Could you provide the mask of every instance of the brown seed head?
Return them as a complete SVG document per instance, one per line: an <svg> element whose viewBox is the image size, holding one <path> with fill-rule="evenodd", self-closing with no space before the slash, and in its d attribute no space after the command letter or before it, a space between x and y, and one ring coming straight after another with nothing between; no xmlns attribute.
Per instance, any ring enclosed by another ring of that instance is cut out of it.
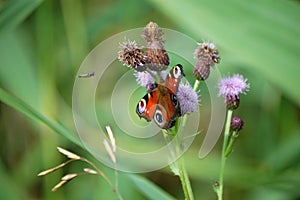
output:
<svg viewBox="0 0 300 200"><path fill-rule="evenodd" d="M145 58L144 53L141 46L140 48L135 41L129 41L129 40L122 43L120 43L120 50L118 53L118 59L125 65L134 69L138 71L144 71L146 68L144 64L145 64Z"/></svg>
<svg viewBox="0 0 300 200"><path fill-rule="evenodd" d="M149 22L144 29L142 34L142 38L148 43L157 42L163 43L164 42L163 37L164 34L162 30L157 24L153 22Z"/></svg>
<svg viewBox="0 0 300 200"><path fill-rule="evenodd" d="M215 63L219 63L220 60L219 53L215 45L216 44L204 42L199 44L198 48L195 49L194 55L198 60L202 60L207 63L210 67L214 67Z"/></svg>

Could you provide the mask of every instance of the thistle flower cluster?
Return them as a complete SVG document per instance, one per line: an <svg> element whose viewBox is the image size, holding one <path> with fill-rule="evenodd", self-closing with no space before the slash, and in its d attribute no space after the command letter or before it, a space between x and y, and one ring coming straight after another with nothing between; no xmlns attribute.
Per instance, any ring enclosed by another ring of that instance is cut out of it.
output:
<svg viewBox="0 0 300 200"><path fill-rule="evenodd" d="M164 41L163 37L164 33L160 27L154 22L150 22L145 27L141 36L146 42L146 49L144 53L142 46L138 46L135 41L126 41L120 44L120 50L118 53L118 59L125 65L132 68L137 71L145 71L147 68L153 71L161 71L167 69L169 62L169 57L164 47Z"/></svg>
<svg viewBox="0 0 300 200"><path fill-rule="evenodd" d="M137 83L141 86L146 88L147 92L151 92L155 87L156 89L157 82L164 82L165 79L168 73L166 70L170 63L168 54L164 47L165 41L163 37L164 33L162 29L154 22L149 22L145 27L141 36L146 42L145 53L140 45L139 47L135 41L126 41L120 44L120 50L118 53L118 59L125 65L135 70L134 77L135 75ZM188 113L197 112L198 108L199 102L198 92L195 92L189 84L180 83L178 89L176 96L177 96L180 104L181 111L181 115L190 114Z"/></svg>

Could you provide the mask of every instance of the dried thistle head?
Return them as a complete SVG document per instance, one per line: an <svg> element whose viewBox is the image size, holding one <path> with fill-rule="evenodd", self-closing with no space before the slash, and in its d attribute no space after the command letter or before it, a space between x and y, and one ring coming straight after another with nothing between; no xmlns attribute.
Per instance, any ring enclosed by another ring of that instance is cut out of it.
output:
<svg viewBox="0 0 300 200"><path fill-rule="evenodd" d="M169 57L166 50L165 50L163 46L158 43L152 43L149 48L148 46L146 49L146 54L145 52L146 58L146 66L150 69L154 71L161 71L166 70L169 64Z"/></svg>
<svg viewBox="0 0 300 200"><path fill-rule="evenodd" d="M118 53L118 58L123 64L136 70L137 71L143 71L146 69L145 64L145 58L144 53L141 46L140 48L135 41L132 41L128 40L121 43L120 44L120 50Z"/></svg>
<svg viewBox="0 0 300 200"><path fill-rule="evenodd" d="M214 67L215 63L219 63L220 60L219 53L214 43L202 42L204 43L199 43L199 46L195 49L194 53L194 57L200 60L206 61L209 66L210 64L210 67Z"/></svg>
<svg viewBox="0 0 300 200"><path fill-rule="evenodd" d="M160 27L154 22L149 22L145 27L142 34L142 38L148 43L158 42L162 43L164 42L163 37L164 33Z"/></svg>
<svg viewBox="0 0 300 200"><path fill-rule="evenodd" d="M215 66L215 63L219 63L220 60L219 53L215 45L216 44L211 43L203 42L205 43L200 43L198 47L196 49L194 53L194 57L198 59L198 61L195 66L194 69L193 73L197 80L206 80L209 76L210 72L210 68Z"/></svg>
<svg viewBox="0 0 300 200"><path fill-rule="evenodd" d="M142 38L145 39L146 43L147 43L145 55L147 68L148 66L150 70L156 71L160 71L164 70L168 67L169 63L169 57L163 45L164 41L163 37L164 33L160 27L155 23L153 22L149 22L144 29L142 34Z"/></svg>

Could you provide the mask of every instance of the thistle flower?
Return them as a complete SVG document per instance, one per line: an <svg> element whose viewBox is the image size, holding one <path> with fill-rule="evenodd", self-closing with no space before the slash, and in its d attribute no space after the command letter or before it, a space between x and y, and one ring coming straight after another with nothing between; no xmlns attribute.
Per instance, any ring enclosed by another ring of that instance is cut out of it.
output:
<svg viewBox="0 0 300 200"><path fill-rule="evenodd" d="M142 38L147 42L146 50L145 54L146 58L146 64L149 68L150 69L156 71L160 71L164 70L168 67L169 63L169 57L163 45L164 41L163 38L163 34L164 34L161 28L155 23L151 22L146 25L142 34Z"/></svg>
<svg viewBox="0 0 300 200"><path fill-rule="evenodd" d="M146 87L147 91L149 92L154 89L156 84L155 85L155 80L153 78L148 72L144 71L145 72L135 72L134 75L136 77L136 81L138 84L139 85L143 87ZM163 80L166 78L167 74L167 72L165 71L161 71L161 75ZM157 72L153 71L152 70L152 74L156 76L157 76Z"/></svg>
<svg viewBox="0 0 300 200"><path fill-rule="evenodd" d="M140 48L135 41L131 41L129 40L127 41L122 42L124 43L120 43L120 50L118 53L118 58L122 63L128 67L131 67L137 71L143 71L146 69L145 62L145 58L144 53L141 46Z"/></svg>
<svg viewBox="0 0 300 200"><path fill-rule="evenodd" d="M188 83L186 84L180 83L182 84L179 84L178 90L176 95L180 104L181 111L181 115L189 114L190 113L197 112L199 103L198 93L194 91L192 87Z"/></svg>
<svg viewBox="0 0 300 200"><path fill-rule="evenodd" d="M219 96L223 96L225 99L225 105L226 103L228 109L236 109L239 105L240 101L239 98L239 94L246 94L250 87L248 83L247 84L247 79L243 79L245 78L241 75L239 74L235 74L231 77L229 76L221 79L218 84L219 90Z"/></svg>
<svg viewBox="0 0 300 200"><path fill-rule="evenodd" d="M193 73L195 77L199 80L205 80L209 77L210 71L210 67L214 67L215 63L219 63L220 59L218 51L215 45L216 44L211 43L203 42L205 43L200 43L198 47L195 51L194 53L194 57L198 59L198 61L195 66L194 69Z"/></svg>
<svg viewBox="0 0 300 200"><path fill-rule="evenodd" d="M231 119L230 128L234 131L240 131L243 127L244 123L242 119L239 117L234 117Z"/></svg>
<svg viewBox="0 0 300 200"><path fill-rule="evenodd" d="M218 84L219 90L219 96L225 96L223 97L230 96L237 96L240 94L246 94L246 93L249 89L249 84L247 83L247 79L243 79L245 78L241 75L239 74L235 74L231 77L229 76L221 79Z"/></svg>
<svg viewBox="0 0 300 200"><path fill-rule="evenodd" d="M147 72L145 71L143 72L135 72L134 75L136 77L136 81L138 84L139 85L143 87L148 87L146 86L153 83L153 79L151 75Z"/></svg>

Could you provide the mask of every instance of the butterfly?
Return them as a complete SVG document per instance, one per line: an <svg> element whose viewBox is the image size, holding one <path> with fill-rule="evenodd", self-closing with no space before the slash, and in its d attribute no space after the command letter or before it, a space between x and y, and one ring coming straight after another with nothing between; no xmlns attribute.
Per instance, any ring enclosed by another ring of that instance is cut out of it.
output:
<svg viewBox="0 0 300 200"><path fill-rule="evenodd" d="M157 83L153 84L150 90L139 102L136 108L136 112L139 117L145 119L149 122L153 119L158 126L163 129L168 129L174 126L177 118L181 116L180 105L176 95L181 78L185 76L182 65L176 64L170 71L164 81Z"/></svg>

